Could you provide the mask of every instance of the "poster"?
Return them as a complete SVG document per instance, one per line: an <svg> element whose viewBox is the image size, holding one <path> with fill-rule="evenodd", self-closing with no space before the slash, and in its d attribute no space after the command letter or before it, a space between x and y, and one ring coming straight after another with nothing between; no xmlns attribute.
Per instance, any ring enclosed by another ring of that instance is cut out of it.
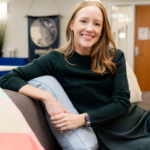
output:
<svg viewBox="0 0 150 150"><path fill-rule="evenodd" d="M28 33L29 55L29 59L30 63L34 58L37 58L49 52L51 47L53 49L60 47L59 46L59 38L60 32L59 27L60 23L60 19L58 15L54 16L42 17L36 17L28 16Z"/></svg>

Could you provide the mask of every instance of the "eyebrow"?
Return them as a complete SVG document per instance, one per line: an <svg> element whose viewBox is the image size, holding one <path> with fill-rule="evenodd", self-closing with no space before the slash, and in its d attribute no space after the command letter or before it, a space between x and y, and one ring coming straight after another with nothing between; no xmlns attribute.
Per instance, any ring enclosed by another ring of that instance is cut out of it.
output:
<svg viewBox="0 0 150 150"><path fill-rule="evenodd" d="M96 19L94 19L94 20L102 22L102 20ZM84 17L80 17L84 19L88 19L90 18Z"/></svg>

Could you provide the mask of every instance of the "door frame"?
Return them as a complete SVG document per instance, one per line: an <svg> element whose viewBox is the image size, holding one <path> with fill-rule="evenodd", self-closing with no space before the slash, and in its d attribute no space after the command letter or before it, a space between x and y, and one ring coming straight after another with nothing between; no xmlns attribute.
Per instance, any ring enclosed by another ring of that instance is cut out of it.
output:
<svg viewBox="0 0 150 150"><path fill-rule="evenodd" d="M108 14L108 18L110 22L110 26L111 24L111 6L114 5L119 5L117 6L122 5L130 5L132 8L133 13L132 16L133 24L132 22L132 27L131 38L132 36L131 40L132 46L131 45L132 49L130 52L129 49L127 54L128 54L127 58L128 57L127 61L128 61L132 69L134 70L134 54L135 38L135 7L139 5L141 6L144 5L150 5L150 2L146 2L146 1L144 2L117 2L109 3Z"/></svg>

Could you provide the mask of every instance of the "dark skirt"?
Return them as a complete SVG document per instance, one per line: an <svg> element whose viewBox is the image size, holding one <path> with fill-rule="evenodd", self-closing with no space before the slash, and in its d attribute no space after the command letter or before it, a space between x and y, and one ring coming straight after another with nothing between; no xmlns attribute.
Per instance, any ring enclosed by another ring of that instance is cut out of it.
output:
<svg viewBox="0 0 150 150"><path fill-rule="evenodd" d="M99 127L95 129L94 130L96 134L99 141L99 146L100 146L99 150L150 150L150 111L147 111L134 104L132 104L129 111L127 115L120 119L114 122L110 123L104 127Z"/></svg>

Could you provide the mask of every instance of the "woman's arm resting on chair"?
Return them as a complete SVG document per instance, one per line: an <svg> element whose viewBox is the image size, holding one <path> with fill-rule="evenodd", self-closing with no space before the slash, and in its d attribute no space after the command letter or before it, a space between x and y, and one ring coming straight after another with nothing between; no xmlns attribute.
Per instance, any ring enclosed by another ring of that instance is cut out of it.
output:
<svg viewBox="0 0 150 150"><path fill-rule="evenodd" d="M52 116L56 115L61 113L68 112L51 94L42 90L32 86L27 83L30 80L37 77L45 75L52 75L53 77L53 71L54 73L52 62L51 62L54 56L50 53L47 54L37 59L33 60L33 62L23 67L19 67L16 69L14 69L10 72L4 75L0 78L0 87L11 90L16 91L17 91L34 99L36 99L44 102L45 105L49 115Z"/></svg>
<svg viewBox="0 0 150 150"><path fill-rule="evenodd" d="M28 84L20 88L18 92L28 96L34 99L42 101L45 104L46 108L47 111L49 115L52 120L56 120L51 122L56 130L58 130L61 134L63 130L66 130L78 128L80 126L86 125L85 124L85 115L83 114L78 115L72 114L65 109L51 94L47 92L35 87ZM59 125L63 126L62 127L60 131Z"/></svg>
<svg viewBox="0 0 150 150"><path fill-rule="evenodd" d="M45 105L48 113L51 117L62 113L69 113L54 97L49 93L40 89L39 89L28 84L26 85L21 88L20 88L18 92L28 96L34 99L42 101Z"/></svg>

